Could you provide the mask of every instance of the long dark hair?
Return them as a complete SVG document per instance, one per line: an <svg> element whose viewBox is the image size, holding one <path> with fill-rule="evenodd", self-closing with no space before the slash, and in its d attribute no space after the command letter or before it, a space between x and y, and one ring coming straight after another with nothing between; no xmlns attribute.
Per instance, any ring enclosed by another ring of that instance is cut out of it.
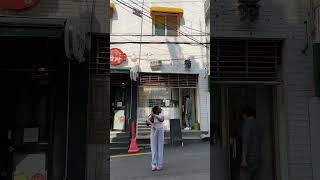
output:
<svg viewBox="0 0 320 180"><path fill-rule="evenodd" d="M157 105L153 107L152 110L153 113L156 114L158 109L161 108Z"/></svg>

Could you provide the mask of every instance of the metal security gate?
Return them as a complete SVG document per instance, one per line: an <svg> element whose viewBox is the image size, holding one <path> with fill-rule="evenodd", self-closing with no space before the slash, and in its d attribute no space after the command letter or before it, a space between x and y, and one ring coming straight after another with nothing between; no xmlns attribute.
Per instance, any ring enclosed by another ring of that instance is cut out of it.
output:
<svg viewBox="0 0 320 180"><path fill-rule="evenodd" d="M211 73L211 79L213 83L236 82L242 83L246 82L251 83L275 83L280 80L279 73L279 66L281 62L281 41L271 40L222 40L218 39L213 41L213 50L210 69Z"/></svg>
<svg viewBox="0 0 320 180"><path fill-rule="evenodd" d="M198 75L196 74L175 74L155 73L141 73L140 75L139 82L139 86L143 86L160 87L192 87L192 88L197 86L198 79Z"/></svg>
<svg viewBox="0 0 320 180"><path fill-rule="evenodd" d="M98 144L104 144L108 138L107 133L110 116L110 79L110 70L108 40L109 37L106 35L93 35L91 43L91 57L89 67L89 87L89 97L88 110L89 132L89 143Z"/></svg>

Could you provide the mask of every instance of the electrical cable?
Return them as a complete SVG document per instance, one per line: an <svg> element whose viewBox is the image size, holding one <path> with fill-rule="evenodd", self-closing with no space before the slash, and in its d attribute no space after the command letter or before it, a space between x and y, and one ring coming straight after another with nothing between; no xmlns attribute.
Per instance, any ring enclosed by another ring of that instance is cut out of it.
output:
<svg viewBox="0 0 320 180"><path fill-rule="evenodd" d="M206 55L204 55L198 54L200 55L187 54L190 56L194 56L193 60L194 59L203 59L201 58L206 57ZM164 52L168 52L169 51L162 49L151 46L145 45L143 46L147 46L151 48L159 50ZM171 59L163 59L163 61L178 60L185 60L185 58L175 58ZM141 58L139 59L144 60L158 60L160 59ZM167 54L156 54L156 56L163 55L169 55ZM130 40L130 39L122 37L119 37L126 40ZM143 55L143 57L147 56L148 55ZM142 57L142 55L140 56Z"/></svg>
<svg viewBox="0 0 320 180"><path fill-rule="evenodd" d="M138 5L137 3L132 0L129 0L138 6L139 7L145 10L146 10L146 12L150 13L149 9L151 8L143 4L142 6ZM194 29L190 27L181 25L181 27L196 31L197 31L203 34L210 35L210 33L207 33L200 30ZM138 2L141 4L141 2L137 1ZM166 4L168 4L167 2ZM145 7L147 8L144 8Z"/></svg>
<svg viewBox="0 0 320 180"><path fill-rule="evenodd" d="M127 9L119 4L115 2L115 4L120 5L118 6L122 8L128 12L133 13ZM150 23L153 24L153 22L149 20L148 22L146 19L144 19L145 21ZM124 4L125 6L132 10L133 10L132 7L128 7L128 6ZM165 24L161 23L159 24L161 24L165 26L167 26ZM154 36L156 36L155 34Z"/></svg>
<svg viewBox="0 0 320 180"><path fill-rule="evenodd" d="M179 33L180 34L181 34L186 37L196 42L200 45L207 47L205 44L206 43L202 43L198 41L197 40L190 37L184 33L178 30L175 30L175 27L171 27L165 24L160 22L161 21L156 22L158 23L165 26L170 28ZM133 10L134 10L134 7L130 6L119 0L114 0L125 6ZM142 12L142 16L143 15L147 17L152 20L153 20L157 21L156 20Z"/></svg>

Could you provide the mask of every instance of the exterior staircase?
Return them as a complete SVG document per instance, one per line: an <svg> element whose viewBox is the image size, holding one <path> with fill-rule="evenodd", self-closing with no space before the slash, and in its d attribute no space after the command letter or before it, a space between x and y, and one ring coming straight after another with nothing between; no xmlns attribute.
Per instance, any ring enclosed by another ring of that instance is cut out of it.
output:
<svg viewBox="0 0 320 180"><path fill-rule="evenodd" d="M129 132L122 132L114 131L110 131L110 155L127 154L130 144L130 139L129 141L130 136Z"/></svg>
<svg viewBox="0 0 320 180"><path fill-rule="evenodd" d="M111 131L110 134L110 153L111 157L112 155L127 154L130 144L130 132L125 132ZM137 144L140 150L140 152L149 151L150 149L150 134L151 130L150 127L145 124L145 122L138 122L137 129L137 134L136 138ZM184 145L185 144L196 142L200 142L202 141L200 135L207 132L205 132L194 130L182 130L182 136ZM165 131L165 145L170 145L170 133L169 131Z"/></svg>
<svg viewBox="0 0 320 180"><path fill-rule="evenodd" d="M136 136L138 147L142 150L149 150L150 148L150 134L151 130L149 126L147 126L145 122L138 122L137 131L137 138ZM185 144L196 142L200 142L202 141L200 135L208 132L204 132L196 130L182 130L182 136L184 145ZM169 145L170 143L170 133L169 131L165 131L165 146L166 144Z"/></svg>

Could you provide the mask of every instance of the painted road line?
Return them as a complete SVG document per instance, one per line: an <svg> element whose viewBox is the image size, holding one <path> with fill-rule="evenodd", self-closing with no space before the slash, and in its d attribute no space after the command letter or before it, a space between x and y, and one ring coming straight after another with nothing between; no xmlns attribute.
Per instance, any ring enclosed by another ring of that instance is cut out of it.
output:
<svg viewBox="0 0 320 180"><path fill-rule="evenodd" d="M133 156L148 155L152 153L150 152L145 152L147 153L143 153L131 154L127 154L117 155L111 156L109 157L113 158L128 157Z"/></svg>

